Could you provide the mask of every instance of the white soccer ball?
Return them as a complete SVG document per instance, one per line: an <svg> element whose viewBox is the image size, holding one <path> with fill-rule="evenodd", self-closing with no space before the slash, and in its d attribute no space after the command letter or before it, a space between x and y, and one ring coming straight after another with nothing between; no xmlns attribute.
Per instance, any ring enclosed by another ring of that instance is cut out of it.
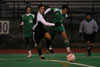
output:
<svg viewBox="0 0 100 67"><path fill-rule="evenodd" d="M71 62L75 61L75 54L71 53L69 54L68 54L66 58L67 58L67 61Z"/></svg>

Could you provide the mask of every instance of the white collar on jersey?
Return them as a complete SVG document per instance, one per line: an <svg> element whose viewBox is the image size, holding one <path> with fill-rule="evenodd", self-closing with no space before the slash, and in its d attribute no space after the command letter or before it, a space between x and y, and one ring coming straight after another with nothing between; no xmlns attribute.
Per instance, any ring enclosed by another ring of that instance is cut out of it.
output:
<svg viewBox="0 0 100 67"><path fill-rule="evenodd" d="M26 16L28 16L32 13L26 13Z"/></svg>

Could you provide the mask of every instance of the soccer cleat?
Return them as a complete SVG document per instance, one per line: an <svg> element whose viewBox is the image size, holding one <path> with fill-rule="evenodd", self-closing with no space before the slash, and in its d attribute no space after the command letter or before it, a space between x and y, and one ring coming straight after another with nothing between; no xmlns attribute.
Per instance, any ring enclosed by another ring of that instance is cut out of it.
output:
<svg viewBox="0 0 100 67"><path fill-rule="evenodd" d="M32 56L32 55L28 55L27 58L33 57Z"/></svg>
<svg viewBox="0 0 100 67"><path fill-rule="evenodd" d="M54 51L53 50L49 50L50 53L54 53Z"/></svg>
<svg viewBox="0 0 100 67"><path fill-rule="evenodd" d="M44 59L46 58L42 55L40 55L40 59Z"/></svg>
<svg viewBox="0 0 100 67"><path fill-rule="evenodd" d="M52 50L46 50L47 53L52 53L53 55L54 51Z"/></svg>
<svg viewBox="0 0 100 67"><path fill-rule="evenodd" d="M54 51L51 49L47 49L46 52L48 53L52 53L53 55Z"/></svg>
<svg viewBox="0 0 100 67"><path fill-rule="evenodd" d="M51 46L48 51L51 53L55 53L54 52L52 48Z"/></svg>

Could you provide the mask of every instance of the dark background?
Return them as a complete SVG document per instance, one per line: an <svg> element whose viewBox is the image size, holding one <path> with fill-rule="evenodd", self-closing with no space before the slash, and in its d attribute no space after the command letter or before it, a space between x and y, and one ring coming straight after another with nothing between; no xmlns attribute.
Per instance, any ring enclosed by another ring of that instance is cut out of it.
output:
<svg viewBox="0 0 100 67"><path fill-rule="evenodd" d="M100 26L100 1L96 0L88 0L90 1L84 0L0 0L0 21L5 21L5 20L10 22L9 34L0 34L0 49L16 49L25 48L25 43L23 35L20 34L22 33L19 26L21 21L21 17L24 13L25 15L25 8L27 5L31 5L32 7L32 13L36 13L37 11L37 6L40 4L44 4L54 8L62 8L60 7L64 4L67 4L69 8L68 14L69 16L68 18L64 20L64 25L66 29L67 33L71 43L71 47L75 47L76 48L81 47L79 48L84 47L87 45L84 43L83 36L81 39L79 36L79 25L81 21L85 18L85 14L88 12L92 13L93 18L97 21L98 26ZM61 48L65 47L63 43L63 40L61 36L57 35L53 42L53 47L56 48ZM100 44L100 30L98 30L98 32L96 34L96 42L95 47L100 47L99 42ZM47 16L48 21L49 19L50 21L51 15L52 13ZM43 47L45 47L45 40L43 40ZM32 45L31 45L32 47L34 46Z"/></svg>

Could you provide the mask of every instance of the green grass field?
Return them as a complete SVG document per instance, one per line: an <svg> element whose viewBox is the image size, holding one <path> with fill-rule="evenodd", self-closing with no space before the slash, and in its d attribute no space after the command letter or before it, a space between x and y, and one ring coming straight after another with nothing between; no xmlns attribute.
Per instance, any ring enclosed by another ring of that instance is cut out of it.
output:
<svg viewBox="0 0 100 67"><path fill-rule="evenodd" d="M44 60L40 60L39 56L37 55L39 54L32 54L34 55L30 58L25 57L28 55L26 54L0 54L0 67L100 67L100 53L93 53L92 56L88 57L86 53L75 53L76 57L76 60L73 62L67 62L66 57L67 54L65 53L57 53L53 54L44 54L44 55L46 59Z"/></svg>

